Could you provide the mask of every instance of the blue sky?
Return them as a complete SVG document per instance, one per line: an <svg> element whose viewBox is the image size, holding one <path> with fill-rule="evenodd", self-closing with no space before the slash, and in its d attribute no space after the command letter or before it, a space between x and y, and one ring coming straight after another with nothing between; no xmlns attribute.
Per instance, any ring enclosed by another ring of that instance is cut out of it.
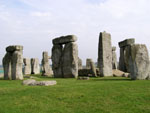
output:
<svg viewBox="0 0 150 113"><path fill-rule="evenodd" d="M36 57L41 59L43 51L48 51L51 56L52 39L64 35L73 34L77 36L78 40L79 56L83 61L85 63L86 58L92 58L96 63L98 51L98 38L100 32L105 31L111 33L112 37L112 45L117 47L117 53L119 58L119 53L118 42L123 40L127 38L135 38L137 43L146 44L149 49L150 42L148 41L150 37L150 6L150 0L42 0L0 0L0 37L1 41L0 48L0 65L3 57L5 53L5 48L9 45L24 45L24 56L29 58Z"/></svg>

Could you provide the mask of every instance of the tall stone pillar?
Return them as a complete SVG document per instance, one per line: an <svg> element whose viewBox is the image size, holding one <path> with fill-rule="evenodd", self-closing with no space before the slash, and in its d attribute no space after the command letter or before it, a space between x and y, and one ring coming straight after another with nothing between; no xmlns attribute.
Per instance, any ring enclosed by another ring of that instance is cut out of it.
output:
<svg viewBox="0 0 150 113"><path fill-rule="evenodd" d="M31 59L27 58L25 58L23 59L24 65L24 71L23 69L24 75L28 75L31 74Z"/></svg>
<svg viewBox="0 0 150 113"><path fill-rule="evenodd" d="M39 59L37 58L32 58L31 61L31 74L39 74L40 72Z"/></svg>
<svg viewBox="0 0 150 113"><path fill-rule="evenodd" d="M52 52L52 58L51 56L52 60L52 68L54 75L55 78L63 78L62 65L62 54L63 46L58 44L59 45L53 45Z"/></svg>
<svg viewBox="0 0 150 113"><path fill-rule="evenodd" d="M23 60L23 46L16 45L14 46L8 46L6 49L7 52L3 59L4 75L4 79L8 79L17 80L15 79L22 80L23 78L22 70Z"/></svg>
<svg viewBox="0 0 150 113"><path fill-rule="evenodd" d="M112 76L112 47L111 40L111 36L110 34L105 32L101 32L99 38L99 42L98 57L98 64L100 71L101 76Z"/></svg>
<svg viewBox="0 0 150 113"><path fill-rule="evenodd" d="M64 50L63 52L62 63L63 61L62 65L63 73L64 78L74 78L78 77L78 47L76 43L72 42L65 44Z"/></svg>
<svg viewBox="0 0 150 113"><path fill-rule="evenodd" d="M78 56L78 69L83 69L82 65L82 61Z"/></svg>
<svg viewBox="0 0 150 113"><path fill-rule="evenodd" d="M42 74L43 76L47 76L52 77L53 73L51 68L50 65L49 61L50 57L48 56L48 52L44 51L42 55L43 59L42 57Z"/></svg>

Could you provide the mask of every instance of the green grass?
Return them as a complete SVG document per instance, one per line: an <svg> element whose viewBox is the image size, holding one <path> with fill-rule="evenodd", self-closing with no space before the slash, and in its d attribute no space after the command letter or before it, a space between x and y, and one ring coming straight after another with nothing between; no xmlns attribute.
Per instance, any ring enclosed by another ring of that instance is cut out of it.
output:
<svg viewBox="0 0 150 113"><path fill-rule="evenodd" d="M58 85L52 86L22 86L22 81L16 80L17 81L9 80L0 80L0 113L150 113L150 81L143 80L139 81L132 81L126 78L117 78L113 77L103 78L92 78L88 81L72 79L60 79L46 78L38 76L37 80L56 80Z"/></svg>

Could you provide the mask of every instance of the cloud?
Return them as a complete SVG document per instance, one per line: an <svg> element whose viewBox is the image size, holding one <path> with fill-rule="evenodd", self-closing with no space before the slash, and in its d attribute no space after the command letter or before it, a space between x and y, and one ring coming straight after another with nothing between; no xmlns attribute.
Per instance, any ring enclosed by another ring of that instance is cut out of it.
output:
<svg viewBox="0 0 150 113"><path fill-rule="evenodd" d="M85 61L86 58L93 58L96 62L98 51L98 42L99 32L106 30L112 34L112 45L118 46L118 42L123 40L126 38L136 38L136 43L145 43L150 46L150 43L147 41L150 36L149 30L150 22L149 8L150 2L149 0L54 0L43 0L41 3L41 0L12 0L11 2L8 0L3 0L3 2L0 2L0 39L2 40L2 44L0 46L0 60L5 53L5 47L9 45L16 44L20 44L24 46L24 57L36 57L41 58L42 51L49 51L49 54L51 54L52 42L51 42L53 38L63 35L73 34L77 35L78 39L77 43L79 47L79 56ZM117 50L119 56L119 47Z"/></svg>

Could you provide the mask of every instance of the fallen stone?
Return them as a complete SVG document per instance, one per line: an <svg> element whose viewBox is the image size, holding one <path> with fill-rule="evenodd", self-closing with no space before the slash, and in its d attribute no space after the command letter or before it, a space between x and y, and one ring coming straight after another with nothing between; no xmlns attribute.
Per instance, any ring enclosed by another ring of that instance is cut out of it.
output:
<svg viewBox="0 0 150 113"><path fill-rule="evenodd" d="M58 83L55 81L38 81L31 79L27 79L29 80L24 80L23 83L23 85L36 86L49 86L56 85Z"/></svg>
<svg viewBox="0 0 150 113"><path fill-rule="evenodd" d="M116 77L129 77L130 74L128 73L126 73L122 71L115 69L113 69L113 76Z"/></svg>
<svg viewBox="0 0 150 113"><path fill-rule="evenodd" d="M87 77L78 77L77 80L89 80L91 78Z"/></svg>

